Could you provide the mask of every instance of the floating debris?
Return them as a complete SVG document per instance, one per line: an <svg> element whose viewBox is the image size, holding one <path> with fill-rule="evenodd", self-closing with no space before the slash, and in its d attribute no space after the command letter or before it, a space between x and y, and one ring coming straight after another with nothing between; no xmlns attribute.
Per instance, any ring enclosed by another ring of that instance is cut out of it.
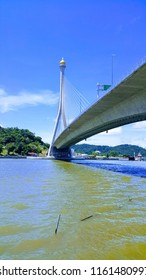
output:
<svg viewBox="0 0 146 280"><path fill-rule="evenodd" d="M57 234L58 229L60 220L61 214L60 214L58 218L57 225L55 230L55 234Z"/></svg>
<svg viewBox="0 0 146 280"><path fill-rule="evenodd" d="M83 221L92 217L94 216L92 215L86 217L82 219L80 220Z"/></svg>

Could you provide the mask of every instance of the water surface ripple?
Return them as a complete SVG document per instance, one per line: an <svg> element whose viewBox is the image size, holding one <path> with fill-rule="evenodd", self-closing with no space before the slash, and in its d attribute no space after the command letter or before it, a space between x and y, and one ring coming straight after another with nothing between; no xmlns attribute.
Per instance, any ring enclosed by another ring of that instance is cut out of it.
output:
<svg viewBox="0 0 146 280"><path fill-rule="evenodd" d="M98 259L146 259L146 166L146 162L142 162L132 163L126 162L116 168L117 162L106 162L102 163L93 161L77 164L70 162L57 161L53 160L0 159L0 197L1 201L0 220L0 259L69 259ZM55 231L59 215L61 215L57 235ZM127 170L134 170L129 172L121 172L122 166ZM103 163L107 169L100 168ZM93 216L88 219L80 221L89 216ZM119 172L113 172L114 169Z"/></svg>

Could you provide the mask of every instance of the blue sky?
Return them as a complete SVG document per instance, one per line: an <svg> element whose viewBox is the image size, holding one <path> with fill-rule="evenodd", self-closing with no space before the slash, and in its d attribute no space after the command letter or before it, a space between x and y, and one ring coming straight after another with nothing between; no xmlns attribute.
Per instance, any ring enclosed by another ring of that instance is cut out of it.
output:
<svg viewBox="0 0 146 280"><path fill-rule="evenodd" d="M56 116L59 92L59 62L63 56L67 63L66 74L68 79L91 103L97 99L96 83L111 84L111 63L113 53L113 64L114 84L119 82L141 63L143 59L146 59L146 34L145 30L146 22L146 0L76 0L72 1L64 0L6 0L0 0L0 36L1 40L0 45L0 125L7 127L11 127L28 128L37 135L41 136L45 142L50 142ZM111 130L108 134L104 133L87 139L86 143L103 145L134 144L146 147L146 122L140 122Z"/></svg>

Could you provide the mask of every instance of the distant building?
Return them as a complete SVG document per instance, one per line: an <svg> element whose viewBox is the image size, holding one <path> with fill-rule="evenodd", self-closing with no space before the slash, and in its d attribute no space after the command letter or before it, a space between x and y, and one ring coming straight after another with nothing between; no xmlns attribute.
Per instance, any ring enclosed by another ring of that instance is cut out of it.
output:
<svg viewBox="0 0 146 280"><path fill-rule="evenodd" d="M28 156L38 157L36 156L38 156L37 153L33 152L28 152Z"/></svg>
<svg viewBox="0 0 146 280"><path fill-rule="evenodd" d="M140 152L139 152L137 156L135 156L135 160L138 161L144 160L143 159L143 157Z"/></svg>
<svg viewBox="0 0 146 280"><path fill-rule="evenodd" d="M98 150L96 150L95 153L99 154L102 153Z"/></svg>

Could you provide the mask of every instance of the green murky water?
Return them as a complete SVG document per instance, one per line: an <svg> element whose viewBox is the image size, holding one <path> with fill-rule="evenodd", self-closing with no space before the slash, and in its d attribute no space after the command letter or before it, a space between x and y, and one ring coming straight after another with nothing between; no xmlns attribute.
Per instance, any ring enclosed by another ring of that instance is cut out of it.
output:
<svg viewBox="0 0 146 280"><path fill-rule="evenodd" d="M90 167L61 161L41 160L30 160L0 159L0 199L1 203L0 214L0 259L21 259L48 259L73 260L94 259L146 259L146 178L138 177ZM61 215L57 235L55 232L59 215ZM89 216L93 216L88 219L80 221Z"/></svg>

